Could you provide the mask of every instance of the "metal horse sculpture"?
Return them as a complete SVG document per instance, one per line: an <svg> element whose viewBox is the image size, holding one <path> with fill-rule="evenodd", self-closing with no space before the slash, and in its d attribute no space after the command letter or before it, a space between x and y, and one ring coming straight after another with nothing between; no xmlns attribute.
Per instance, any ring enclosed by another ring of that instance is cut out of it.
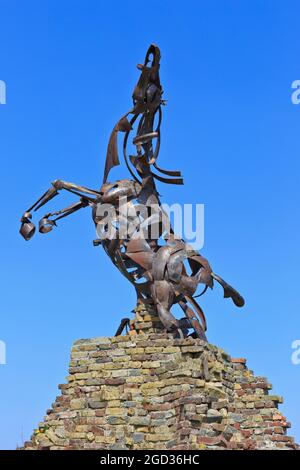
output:
<svg viewBox="0 0 300 470"><path fill-rule="evenodd" d="M203 294L208 287L212 288L214 280L221 284L224 290L224 297L230 297L236 306L244 306L244 300L236 290L213 272L207 260L176 236L169 224L169 220L162 207L156 187L156 181L169 184L184 184L180 172L161 169L157 164L160 145L160 129L162 117L163 93L159 77L160 59L160 49L152 44L148 50L143 65L138 65L141 74L133 93L133 106L116 124L109 139L102 187L98 190L60 180L54 181L50 189L22 215L20 232L26 241L34 235L35 227L31 220L31 210L36 211L56 196L60 190L65 190L79 196L79 201L60 211L46 214L39 222L39 233L48 233L57 225L57 221L85 207L91 207L99 238L93 244L102 246L115 265L132 284L136 290L138 303L149 304L155 308L166 330L177 336L185 336L189 334L189 329L193 329L193 335L205 339L206 323L202 309L195 299L195 294L199 284L204 284ZM118 152L118 133L124 133L123 146L124 160L132 178L109 183L107 179L111 169L120 164ZM175 304L179 304L186 316L179 320L172 314L171 310ZM128 155L129 137L135 133L132 143L135 149L135 155ZM121 236L121 229L127 224L127 236ZM110 235L113 226L114 236ZM170 231L165 231L168 224ZM123 329L119 327L118 334Z"/></svg>

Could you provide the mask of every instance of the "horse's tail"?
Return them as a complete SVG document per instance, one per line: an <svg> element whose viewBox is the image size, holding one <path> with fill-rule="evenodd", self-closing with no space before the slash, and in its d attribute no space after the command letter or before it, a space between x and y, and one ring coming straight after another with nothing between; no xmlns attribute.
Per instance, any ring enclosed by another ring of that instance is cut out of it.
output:
<svg viewBox="0 0 300 470"><path fill-rule="evenodd" d="M243 297L241 296L237 290L236 290L219 276L216 274L212 272L211 275L223 288L224 290L224 298L231 298L236 306L240 307L244 306L245 302Z"/></svg>

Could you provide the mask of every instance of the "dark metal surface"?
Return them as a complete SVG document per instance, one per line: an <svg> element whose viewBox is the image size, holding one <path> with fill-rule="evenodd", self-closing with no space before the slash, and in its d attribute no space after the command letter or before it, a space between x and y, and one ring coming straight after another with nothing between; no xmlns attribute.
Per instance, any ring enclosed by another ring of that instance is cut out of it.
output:
<svg viewBox="0 0 300 470"><path fill-rule="evenodd" d="M189 332L189 328L194 330L193 334L205 340L206 322L202 309L195 299L198 285L203 283L204 289L201 295L217 281L224 288L224 297L229 298L239 307L244 305L244 300L237 291L212 271L209 262L182 240L178 239L172 231L165 237L166 226L170 225L169 219L163 210L156 187L156 180L168 184L184 184L180 171L161 169L157 164L161 135L162 107L165 103L162 97L163 92L159 76L160 60L160 52L157 46L151 45L147 52L144 64L138 66L141 74L133 93L133 107L115 124L109 140L102 187L98 190L59 180L54 181L51 188L22 216L20 234L27 240L31 239L35 232L31 211L36 211L56 196L60 190L65 190L81 197L78 202L60 211L46 214L39 223L39 233L48 233L55 227L58 220L88 206L92 208L92 215L100 239L94 241L95 246L101 245L121 273L129 280L136 290L138 302L154 306L166 330L177 336L186 336ZM118 134L123 132L123 158L132 178L109 183L107 179L113 167L120 164L118 149ZM178 320L171 311L177 303L185 314L185 319ZM125 237L121 237L121 227L131 222L132 228ZM110 218L104 217L100 209L109 204L111 208ZM108 226L114 227L115 235L112 239L107 235ZM117 333L121 332L128 319L124 319ZM129 145L133 146L133 152L129 154ZM157 236L152 236L155 227ZM144 214L141 219L140 213Z"/></svg>

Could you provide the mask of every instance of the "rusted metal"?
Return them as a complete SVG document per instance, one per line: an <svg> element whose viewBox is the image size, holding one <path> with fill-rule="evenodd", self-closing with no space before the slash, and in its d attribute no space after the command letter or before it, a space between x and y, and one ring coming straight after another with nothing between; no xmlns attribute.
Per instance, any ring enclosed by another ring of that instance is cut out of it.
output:
<svg viewBox="0 0 300 470"><path fill-rule="evenodd" d="M115 336L117 336L121 335L124 329L126 328L126 332L128 331L129 327L130 319L128 318L123 318L121 321L119 326L115 334Z"/></svg>
<svg viewBox="0 0 300 470"><path fill-rule="evenodd" d="M22 217L20 233L28 241L35 233L31 212L37 210L55 197L63 189L80 197L80 201L60 211L46 214L40 221L39 228L40 233L48 233L57 225L56 221L80 209L88 206L92 208L92 216L100 238L93 242L95 246L101 245L114 264L135 288L137 295L137 302L153 306L167 331L182 337L188 335L191 328L193 335L205 340L206 322L204 314L199 304L195 299L201 295L217 281L224 288L224 297L229 298L239 307L244 305L244 300L238 292L221 278L213 272L207 260L182 240L178 239L171 228L169 235L164 237L165 229L170 223L161 206L159 195L156 188L156 180L168 184L183 184L181 172L176 170L164 170L157 165L161 136L162 107L165 103L159 74L161 53L157 46L151 45L148 50L143 65L138 65L141 74L133 93L133 105L127 113L123 115L114 127L108 143L102 188L98 190L60 180L54 181L50 189L39 198ZM118 134L123 132L123 158L132 178L120 180L111 183L107 181L110 171L120 163L118 148ZM171 310L178 303L185 315L184 319L177 319ZM116 334L120 334L128 323L128 319L123 319ZM126 238L121 236L122 226L129 225ZM204 291L198 296L196 292L199 284L204 284ZM109 205L108 216L103 214L102 208ZM135 149L133 153L129 154L128 147L130 142ZM113 238L109 229L115 230ZM151 236L156 228L156 237ZM191 271L190 275L187 271L187 266Z"/></svg>

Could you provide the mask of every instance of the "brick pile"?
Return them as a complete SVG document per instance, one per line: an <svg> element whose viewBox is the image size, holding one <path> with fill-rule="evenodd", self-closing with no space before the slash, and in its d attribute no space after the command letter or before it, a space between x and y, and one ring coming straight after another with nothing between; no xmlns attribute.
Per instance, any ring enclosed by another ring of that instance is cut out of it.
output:
<svg viewBox="0 0 300 470"><path fill-rule="evenodd" d="M72 349L69 373L66 383L59 386L61 392L30 440L24 444L24 448L41 450L74 449L78 450L91 449L125 450L148 449L192 450L217 449L297 449L293 439L286 434L289 424L277 408L282 401L281 397L268 394L271 386L264 377L256 377L247 367L245 359L233 359L221 349L198 339L191 338L177 339L163 330L154 312L139 306L130 325L130 331L124 336L83 339L76 341Z"/></svg>

